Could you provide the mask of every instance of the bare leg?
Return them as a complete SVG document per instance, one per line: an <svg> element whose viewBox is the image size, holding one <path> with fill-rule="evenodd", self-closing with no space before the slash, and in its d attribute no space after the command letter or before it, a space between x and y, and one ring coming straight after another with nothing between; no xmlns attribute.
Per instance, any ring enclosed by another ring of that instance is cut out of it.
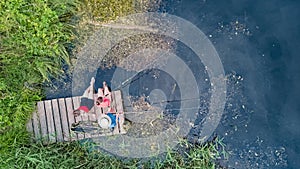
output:
<svg viewBox="0 0 300 169"><path fill-rule="evenodd" d="M105 81L103 83L104 96L107 97L111 102L112 100L112 98L111 93Z"/></svg>
<svg viewBox="0 0 300 169"><path fill-rule="evenodd" d="M101 97L99 96L104 97L103 90L102 88L98 88L98 97Z"/></svg>
<svg viewBox="0 0 300 169"><path fill-rule="evenodd" d="M90 82L90 86L86 89L82 96L83 97L90 98L88 99L93 99L94 87L95 80L94 77L92 77ZM75 117L76 117L82 114L82 110L80 110L76 109L75 111L74 109L74 113L73 111Z"/></svg>
<svg viewBox="0 0 300 169"><path fill-rule="evenodd" d="M112 95L111 94L111 92L110 92L108 87L105 81L103 82L104 96Z"/></svg>
<svg viewBox="0 0 300 169"><path fill-rule="evenodd" d="M90 86L86 89L82 96L82 97L86 97L90 99L93 99L94 89L94 85L95 81L94 77L92 77L90 82Z"/></svg>

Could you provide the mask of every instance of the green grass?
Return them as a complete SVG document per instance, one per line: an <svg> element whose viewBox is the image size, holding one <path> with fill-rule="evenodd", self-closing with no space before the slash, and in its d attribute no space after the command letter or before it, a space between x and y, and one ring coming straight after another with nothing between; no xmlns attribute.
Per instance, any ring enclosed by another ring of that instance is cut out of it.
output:
<svg viewBox="0 0 300 169"><path fill-rule="evenodd" d="M62 72L62 64L71 64L69 55L66 51L66 46L72 45L80 48L82 37L88 34L81 33L91 28L84 23L91 21L105 22L137 11L132 4L133 1L121 0L123 1L113 0L109 1L103 0L63 0L1 0L0 5L0 121L0 168L6 169L7 168L136 168L141 165L144 168L185 168L202 166L208 168L214 168L214 161L220 157L219 148L221 142L212 142L201 146L191 145L185 142L184 146L188 146L186 155L171 150L167 153L164 161L157 160L153 162L140 162L136 159L124 161L102 153L96 152L88 152L84 146L80 146L77 142L52 144L47 146L31 143L25 125L32 112L34 111L36 102L44 98L43 94L42 85L52 77L58 77Z"/></svg>
<svg viewBox="0 0 300 169"><path fill-rule="evenodd" d="M201 168L205 169L207 168L211 169L216 168L215 161L225 155L224 152L224 146L218 138L216 141L210 142L203 145L193 145L186 142L182 142L178 149L184 150L184 153L178 153L181 151L170 150L163 156L159 158L155 158L148 160L131 159L123 160L107 154L96 151L88 152L88 146L78 144L77 142L61 143L52 144L45 146L41 144L35 144L19 146L16 151L11 152L11 154L7 159L0 158L0 168L10 168L12 165L15 168L38 168L42 169L47 168L120 168L153 168L158 169L171 168L169 169L178 168Z"/></svg>
<svg viewBox="0 0 300 169"><path fill-rule="evenodd" d="M61 67L63 63L69 64L69 58L65 46L74 39L74 34L70 31L70 27L68 23L71 17L75 15L77 0L60 2L60 1L51 0L51 3L43 0L9 0L0 2L0 71L1 71L0 78L0 156L1 160L7 160L18 151L22 151L21 146L28 144L28 134L25 129L25 125L29 117L34 110L36 102L43 98L42 86L43 82L48 81L50 76L54 77L60 75L61 71Z"/></svg>
<svg viewBox="0 0 300 169"><path fill-rule="evenodd" d="M45 146L40 144L34 144L29 147L24 146L19 148L15 153L15 154L11 156L7 159L2 161L4 168L9 168L9 166L13 166L16 168L38 168L42 169L49 168L106 168L114 168L114 166L121 165L121 161L111 157L107 155L99 154L101 156L95 157L93 153L89 153L81 146L75 142L73 143L59 143Z"/></svg>
<svg viewBox="0 0 300 169"><path fill-rule="evenodd" d="M1 51L0 55L1 73L0 77L1 81L0 90L1 95L0 110L0 132L9 126L23 124L34 107L35 102L41 99L42 95L40 86L44 81L48 80L50 75L55 76L61 73L61 66L63 62L69 63L69 59L65 47L66 44L71 42L73 34L68 30L68 25L60 20L64 20L66 15L71 15L74 11L70 8L66 8L66 3L59 6L51 6L42 0L29 1L23 0L11 0L7 1L1 1L0 8L0 19L1 25L0 29Z"/></svg>

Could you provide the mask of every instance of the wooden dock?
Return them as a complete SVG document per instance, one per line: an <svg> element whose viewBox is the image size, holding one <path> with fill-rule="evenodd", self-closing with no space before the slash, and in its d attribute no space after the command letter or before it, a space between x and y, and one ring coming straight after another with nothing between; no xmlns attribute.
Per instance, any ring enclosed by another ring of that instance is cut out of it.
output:
<svg viewBox="0 0 300 169"><path fill-rule="evenodd" d="M72 141L103 136L103 134L79 133L75 133L70 130L72 124L77 122L84 121L92 122L96 123L99 116L103 113L107 112L107 108L102 108L95 106L91 109L89 113L76 117L75 118L73 114L73 110L79 107L80 103L80 96L75 97L62 98L43 101L37 102L37 111L33 112L32 117L27 124L27 129L32 135L33 140L37 141L41 141L45 144L53 143L55 142ZM124 111L122 98L120 90L112 92L112 100L111 105L120 115L120 119L124 121ZM118 128L121 125L117 125L112 133L108 135L126 133L122 127ZM97 94L93 95L96 99Z"/></svg>

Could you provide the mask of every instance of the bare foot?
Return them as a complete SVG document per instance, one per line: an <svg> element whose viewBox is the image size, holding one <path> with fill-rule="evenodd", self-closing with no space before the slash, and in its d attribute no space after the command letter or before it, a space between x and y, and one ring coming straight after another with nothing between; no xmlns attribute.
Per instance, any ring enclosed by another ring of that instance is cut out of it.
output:
<svg viewBox="0 0 300 169"><path fill-rule="evenodd" d="M90 85L94 85L95 81L95 79L96 78L92 77L90 83Z"/></svg>

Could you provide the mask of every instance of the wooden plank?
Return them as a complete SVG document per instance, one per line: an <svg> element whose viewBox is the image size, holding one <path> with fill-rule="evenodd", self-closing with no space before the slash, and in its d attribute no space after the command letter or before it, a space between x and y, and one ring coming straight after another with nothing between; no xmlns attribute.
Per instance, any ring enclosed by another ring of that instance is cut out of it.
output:
<svg viewBox="0 0 300 169"><path fill-rule="evenodd" d="M89 120L88 117L88 113L85 113L81 115L81 121L88 121Z"/></svg>
<svg viewBox="0 0 300 169"><path fill-rule="evenodd" d="M120 128L118 129L120 133L126 133L125 129L123 128L123 124L125 120L124 111L123 102L121 92L120 90L116 91L114 93L116 108L118 110L116 110L119 114L119 121L118 121Z"/></svg>
<svg viewBox="0 0 300 169"><path fill-rule="evenodd" d="M52 102L52 107L54 120L54 124L56 133L56 138L57 142L61 142L65 139L63 137L62 126L61 117L57 99L53 99Z"/></svg>
<svg viewBox="0 0 300 169"><path fill-rule="evenodd" d="M98 111L97 109L97 117L98 117L102 114L104 114L108 112L108 107L97 107ZM101 97L99 96L104 97L104 94L102 88L99 88L98 91L98 97ZM99 134L98 136L103 136L103 134Z"/></svg>
<svg viewBox="0 0 300 169"><path fill-rule="evenodd" d="M88 113L84 113L82 116L82 121L89 121L89 118L90 114L93 114L95 110L94 107L95 107L94 105ZM93 136L89 133L85 133L85 138L90 138Z"/></svg>
<svg viewBox="0 0 300 169"><path fill-rule="evenodd" d="M69 141L70 139L69 124L67 116L67 111L66 107L65 100L64 98L60 98L59 100L58 98L58 104L59 106L61 119L62 125L63 140L65 141Z"/></svg>
<svg viewBox="0 0 300 169"><path fill-rule="evenodd" d="M73 108L74 110L80 107L80 97L72 97L73 103L74 108L73 106ZM82 117L81 116L77 116L76 118L75 116L75 121L76 123L82 121ZM86 135L79 133L77 135L78 139L84 139L84 136Z"/></svg>
<svg viewBox="0 0 300 169"><path fill-rule="evenodd" d="M93 118L92 115L93 114L95 114L96 110L95 106L96 108L95 104L96 106L95 101L97 97L96 93L95 95L94 93L93 96L94 105L91 109L88 114L88 118L89 122L90 120L91 122ZM91 120L90 118L91 118L92 118Z"/></svg>
<svg viewBox="0 0 300 169"><path fill-rule="evenodd" d="M78 109L80 106L80 98L78 97L72 97L73 105L73 110ZM77 122L82 121L82 120L81 116L77 116L76 118L75 116L75 122Z"/></svg>
<svg viewBox="0 0 300 169"><path fill-rule="evenodd" d="M98 95L96 94L92 95L95 97L93 97L94 101L94 106L91 110L88 115L88 120L94 122L98 121L97 120L97 107L95 101L97 99Z"/></svg>
<svg viewBox="0 0 300 169"><path fill-rule="evenodd" d="M41 131L40 126L41 126L38 113L36 112L34 112L32 118L34 133L35 138L36 140L40 140L41 138Z"/></svg>
<svg viewBox="0 0 300 169"><path fill-rule="evenodd" d="M51 100L47 100L45 101L44 101L46 113L47 125L48 128L49 142L52 143L56 142L56 139L55 134L56 136L54 123L52 109Z"/></svg>
<svg viewBox="0 0 300 169"><path fill-rule="evenodd" d="M98 121L97 120L96 115L96 113L89 113L88 115L89 121L94 122ZM95 110L96 112L96 107Z"/></svg>
<svg viewBox="0 0 300 169"><path fill-rule="evenodd" d="M93 94L94 105L88 114L88 121L93 122L97 122L96 113L96 105L95 101L97 98L97 94ZM95 134L89 134L88 133L87 138L91 138L95 136Z"/></svg>
<svg viewBox="0 0 300 169"><path fill-rule="evenodd" d="M31 140L34 136L33 125L32 118L30 118L27 123L26 126L27 131L31 134Z"/></svg>
<svg viewBox="0 0 300 169"><path fill-rule="evenodd" d="M82 118L78 120L82 121L88 121L88 114L89 113L93 110L91 109L88 113L87 113L81 114L80 118ZM75 99L76 101L76 103L77 109L80 105L80 103L81 97L76 97L76 98L73 98L73 102L74 100ZM75 102L74 105L75 106ZM73 107L75 108L76 108L76 107Z"/></svg>
<svg viewBox="0 0 300 169"><path fill-rule="evenodd" d="M100 107L96 106L96 121L97 121L99 117L100 117L102 113L102 109Z"/></svg>
<svg viewBox="0 0 300 169"><path fill-rule="evenodd" d="M46 144L49 140L48 134L47 121L45 112L44 103L45 102L41 101L37 103L38 112L40 124L41 130L41 134L43 143ZM37 123L35 123L34 126L35 129Z"/></svg>
<svg viewBox="0 0 300 169"><path fill-rule="evenodd" d="M113 110L117 111L116 107L116 103L115 99L116 101L115 96L115 91L114 91L110 94L112 95L111 98L112 96L111 106L115 109Z"/></svg>
<svg viewBox="0 0 300 169"><path fill-rule="evenodd" d="M69 129L71 129L71 126L74 122L75 124L75 118L73 112L74 109L72 98L67 98L65 99L66 103L67 117L68 119ZM71 133L70 131L70 139L73 141L78 139L77 135L75 133Z"/></svg>
<svg viewBox="0 0 300 169"><path fill-rule="evenodd" d="M102 108L97 106L96 108L96 112L97 124L98 122L99 117L103 114L103 112ZM99 135L95 135L97 136L101 136L101 134L97 134ZM98 123L98 125L99 125L99 124Z"/></svg>
<svg viewBox="0 0 300 169"><path fill-rule="evenodd" d="M117 110L116 111L120 113L124 112L123 107L123 103L121 93L121 91L119 90L114 92L115 98L115 102L117 107L116 108Z"/></svg>
<svg viewBox="0 0 300 169"><path fill-rule="evenodd" d="M115 95L115 91L114 90L111 94L112 102L111 103L111 107L115 110L113 111L117 112L117 108ZM118 120L117 122L116 120L117 124L114 129L113 132L113 134L119 134L119 129ZM116 119L117 121L117 118Z"/></svg>

